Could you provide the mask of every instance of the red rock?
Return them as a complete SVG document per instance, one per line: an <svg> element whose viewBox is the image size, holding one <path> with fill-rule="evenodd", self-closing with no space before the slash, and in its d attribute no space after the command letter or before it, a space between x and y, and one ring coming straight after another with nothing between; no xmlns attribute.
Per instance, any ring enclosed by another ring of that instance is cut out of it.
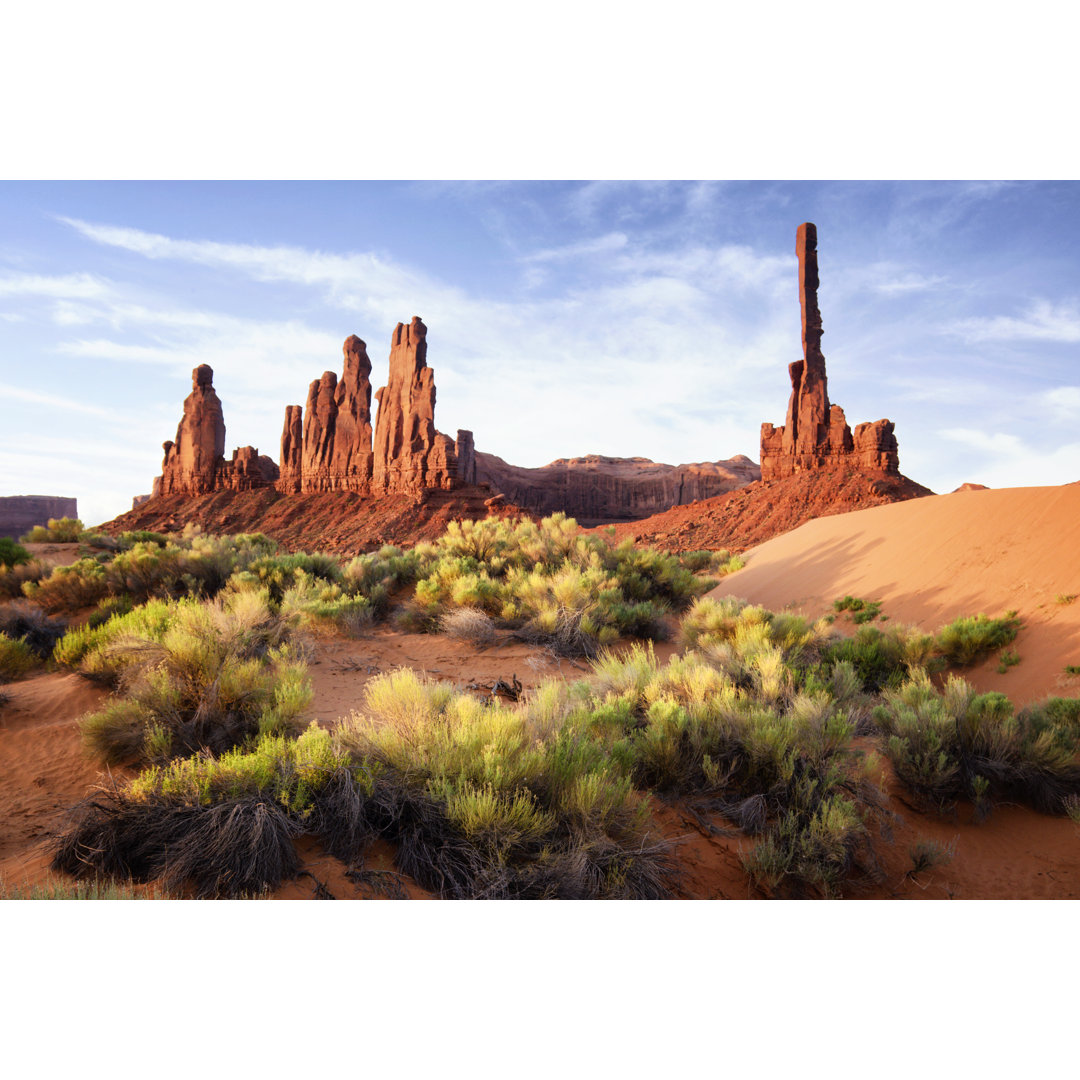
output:
<svg viewBox="0 0 1080 1080"><path fill-rule="evenodd" d="M748 458L741 455L729 460L672 466L641 457L621 458L592 455L558 460L534 470L514 466L491 454L476 452L476 480L503 492L516 504L545 515L561 510L586 526L645 517L691 501L714 497L760 479L759 468Z"/></svg>
<svg viewBox="0 0 1080 1080"><path fill-rule="evenodd" d="M184 401L183 413L174 442L165 442L161 489L162 495L183 492L200 494L215 490L218 468L224 463L225 433L222 405L212 384L213 370L207 365L200 365L192 371L193 390Z"/></svg>
<svg viewBox="0 0 1080 1080"><path fill-rule="evenodd" d="M294 494L301 492L302 478L303 444L303 407L298 405L288 405L286 409L285 419L281 439L280 475L277 488L284 493Z"/></svg>
<svg viewBox="0 0 1080 1080"><path fill-rule="evenodd" d="M268 456L260 455L257 449L249 446L235 450L231 461L224 460L225 430L222 405L212 384L213 370L207 365L201 365L192 372L193 391L185 400L183 416L178 427L175 442L164 442L163 474L154 481L153 496L176 494L203 494L218 490L248 490L272 485L278 478L278 467Z"/></svg>
<svg viewBox="0 0 1080 1080"><path fill-rule="evenodd" d="M858 425L853 436L841 407L829 403L825 362L821 349L822 325L817 293L819 283L816 226L805 222L797 230L796 250L799 264L799 289L804 357L788 366L792 387L785 425L778 427L765 422L761 430L761 479L766 480L783 478L804 471L849 465L867 471L899 476L898 449L891 420L882 420Z"/></svg>
<svg viewBox="0 0 1080 1080"><path fill-rule="evenodd" d="M457 463L453 440L435 430L434 413L436 394L433 370L427 366L427 328L417 315L408 326L398 323L392 337L388 383L375 394L379 406L374 435L372 490L377 493L394 492L412 492L432 488L450 489L457 484Z"/></svg>

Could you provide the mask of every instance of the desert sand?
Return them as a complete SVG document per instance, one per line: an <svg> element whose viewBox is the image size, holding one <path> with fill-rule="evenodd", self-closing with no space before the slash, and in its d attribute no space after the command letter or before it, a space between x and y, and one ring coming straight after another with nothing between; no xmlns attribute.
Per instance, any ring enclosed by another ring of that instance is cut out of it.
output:
<svg viewBox="0 0 1080 1080"><path fill-rule="evenodd" d="M711 595L736 595L774 610L789 609L815 617L831 610L834 600L849 595L880 602L887 618L933 631L956 618L981 612L993 617L1015 609L1024 623L1013 647L1022 662L999 676L994 658L971 669L965 676L980 690L1005 692L1018 706L1050 694L1073 697L1080 695L1080 678L1064 674L1065 665L1080 665L1080 483L1063 486L971 491L928 497L817 519L746 552L744 569L724 579Z"/></svg>

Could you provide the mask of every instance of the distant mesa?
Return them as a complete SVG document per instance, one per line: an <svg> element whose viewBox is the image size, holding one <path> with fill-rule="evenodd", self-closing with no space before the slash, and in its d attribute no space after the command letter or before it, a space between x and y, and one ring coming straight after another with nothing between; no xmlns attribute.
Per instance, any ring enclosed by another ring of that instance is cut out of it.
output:
<svg viewBox="0 0 1080 1080"><path fill-rule="evenodd" d="M644 518L676 506L721 495L761 478L757 464L741 454L729 460L672 466L641 457L623 458L594 455L559 459L537 469L512 466L496 455L480 452L476 454L478 479L491 485L514 503L544 515L563 510L587 526Z"/></svg>
<svg viewBox="0 0 1080 1080"><path fill-rule="evenodd" d="M761 476L763 480L781 479L805 471L834 468L843 465L853 466L863 472L899 476L898 446L892 421L885 419L859 424L852 433L841 407L829 403L825 362L821 348L822 324L817 295L819 285L816 226L810 222L798 226L796 241L802 326L803 359L788 365L792 388L785 425L777 427L765 422L761 430Z"/></svg>
<svg viewBox="0 0 1080 1080"><path fill-rule="evenodd" d="M45 525L49 519L78 518L77 499L65 497L34 495L0 497L0 536L16 540L37 525Z"/></svg>

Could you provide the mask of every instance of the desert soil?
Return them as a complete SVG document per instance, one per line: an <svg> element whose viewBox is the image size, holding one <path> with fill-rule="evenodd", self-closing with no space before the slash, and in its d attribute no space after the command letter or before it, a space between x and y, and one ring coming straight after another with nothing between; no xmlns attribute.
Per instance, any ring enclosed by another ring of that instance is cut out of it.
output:
<svg viewBox="0 0 1080 1080"><path fill-rule="evenodd" d="M994 659L965 673L980 690L1002 690L1018 704L1049 694L1080 696L1080 679L1065 677L1065 664L1080 664L1080 599L1067 604L1058 599L1080 593L1080 484L1063 487L967 492L923 498L813 521L747 552L746 567L715 589L778 609L789 608L817 616L846 594L882 601L883 615L932 630L960 615L1017 610L1025 624L1013 646L1022 662L999 676ZM1080 898L1080 829L1067 818L1050 818L1018 806L997 807L987 822L975 824L967 807L950 817L924 813L909 804L885 764L892 842L878 843L879 872L847 889L849 898L952 899ZM76 720L99 705L106 693L76 675L49 671L3 687L10 700L0 708L0 879L9 886L40 883L50 877L43 845L62 820L63 811L109 778L81 756ZM484 649L440 636L415 635L380 626L359 638L327 636L315 639L311 674L314 690L313 717L329 727L358 705L364 684L377 674L407 665L483 695L496 679L518 678L526 689L551 676L574 679L587 674L583 663L557 659L504 633ZM656 803L655 816L660 834L674 843L682 875L680 896L693 899L746 899L755 897L738 857L752 843L717 817L697 815L690 805ZM394 872L392 848L378 845L366 861L362 882L346 876L346 867L309 842L301 848L307 873L274 894L281 899L376 897L391 894L427 899L425 890ZM951 862L912 876L909 848L922 839L952 846ZM662 660L677 650L672 643L656 648ZM70 561L73 553L58 551L55 558Z"/></svg>

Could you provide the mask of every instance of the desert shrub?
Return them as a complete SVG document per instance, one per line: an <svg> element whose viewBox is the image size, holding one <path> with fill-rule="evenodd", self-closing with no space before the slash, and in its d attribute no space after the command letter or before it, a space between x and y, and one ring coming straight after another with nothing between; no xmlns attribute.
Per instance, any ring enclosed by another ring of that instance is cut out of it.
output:
<svg viewBox="0 0 1080 1080"><path fill-rule="evenodd" d="M354 762L363 763L374 778L369 812L372 822L399 845L399 865L427 887L447 896L532 897L659 897L667 894L665 878L670 869L665 846L648 842L648 806L632 796L630 778L598 739L565 725L551 726L552 689L546 688L538 705L489 705L404 670L370 681L359 710L339 728L338 738Z"/></svg>
<svg viewBox="0 0 1080 1080"><path fill-rule="evenodd" d="M8 682L18 678L30 671L39 663L40 659L24 640L11 638L0 630L0 682Z"/></svg>
<svg viewBox="0 0 1080 1080"><path fill-rule="evenodd" d="M72 611L95 604L108 593L109 587L103 566L92 558L84 558L69 566L54 568L49 575L35 582L26 582L22 588L24 595L50 612L61 611Z"/></svg>
<svg viewBox="0 0 1080 1080"><path fill-rule="evenodd" d="M833 606L837 613L846 611L851 614L853 622L861 625L875 620L880 615L881 601L869 601L847 595L841 599L836 600Z"/></svg>
<svg viewBox="0 0 1080 1080"><path fill-rule="evenodd" d="M999 657L999 663L997 669L998 674L1004 674L1012 667L1020 663L1021 657L1011 650L1003 650Z"/></svg>
<svg viewBox="0 0 1080 1080"><path fill-rule="evenodd" d="M733 555L725 549L715 551L705 550L683 553L676 556L681 566L692 573L698 573L705 571L723 576L742 568L745 564L741 556Z"/></svg>
<svg viewBox="0 0 1080 1080"><path fill-rule="evenodd" d="M4 567L9 568L24 564L31 560L31 555L26 549L9 537L0 537L0 562Z"/></svg>
<svg viewBox="0 0 1080 1080"><path fill-rule="evenodd" d="M886 688L899 686L915 669L938 667L934 654L935 646L934 638L915 629L896 626L884 631L868 626L861 626L853 637L838 639L828 645L823 653L823 663L830 668L841 662L850 664L867 692L876 693Z"/></svg>
<svg viewBox="0 0 1080 1080"><path fill-rule="evenodd" d="M24 542L40 543L45 542L69 543L76 542L85 528L81 520L65 517L58 519L49 519L46 527L40 526L35 526L22 538Z"/></svg>
<svg viewBox="0 0 1080 1080"><path fill-rule="evenodd" d="M546 645L562 655L595 656L599 649L622 636L660 637L666 633L665 617L670 608L681 609L713 583L695 577L674 555L635 547L631 540L615 546L610 535L582 534L574 520L557 513L540 522L497 519L452 523L445 534L422 551L423 566L418 578L415 600L435 620L449 609L467 607L482 610L503 626L517 629L526 640Z"/></svg>
<svg viewBox="0 0 1080 1080"><path fill-rule="evenodd" d="M48 618L40 608L24 600L17 600L8 604L0 605L0 630L10 638L22 639L31 650L41 659L47 659L51 654L55 644L64 634L66 624L62 620Z"/></svg>
<svg viewBox="0 0 1080 1080"><path fill-rule="evenodd" d="M1056 601L1058 604L1065 605L1071 604L1076 598L1077 594L1067 594L1063 593L1056 596Z"/></svg>
<svg viewBox="0 0 1080 1080"><path fill-rule="evenodd" d="M404 551L392 545L384 545L378 552L357 556L342 568L342 585L349 594L363 596L368 600L375 618L384 618L388 612L391 594L402 586L414 583L425 571L430 560L429 545L420 545L408 551Z"/></svg>
<svg viewBox="0 0 1080 1080"><path fill-rule="evenodd" d="M349 595L342 586L308 574L302 569L297 569L293 584L286 589L281 598L280 609L283 616L295 615L301 623L311 629L333 628L355 636L374 623L375 613L372 603L363 595Z"/></svg>
<svg viewBox="0 0 1080 1080"><path fill-rule="evenodd" d="M343 578L342 569L337 559L329 554L319 553L313 554L286 554L264 555L254 560L246 568L259 582L267 587L274 602L280 603L286 591L297 584L301 574L335 584L340 583Z"/></svg>
<svg viewBox="0 0 1080 1080"><path fill-rule="evenodd" d="M32 586L50 574L52 569L43 562L32 558L29 562L18 564L14 566L0 565L0 599L7 599L14 598L24 595L24 586L28 584Z"/></svg>
<svg viewBox="0 0 1080 1080"><path fill-rule="evenodd" d="M305 666L286 645L269 653L264 661L227 652L217 640L196 639L186 627L175 626L164 636L158 662L130 676L123 696L110 699L103 708L81 719L80 729L87 752L107 764L158 762L204 749L215 755L245 742L258 734L297 730L312 697Z"/></svg>
<svg viewBox="0 0 1080 1080"><path fill-rule="evenodd" d="M148 544L154 544L160 547L166 547L170 542L169 537L164 534L148 530L129 530L120 533L118 540L122 548L128 549L140 543Z"/></svg>
<svg viewBox="0 0 1080 1080"><path fill-rule="evenodd" d="M1080 675L1080 665L1066 665L1064 669L1065 674L1072 676Z"/></svg>
<svg viewBox="0 0 1080 1080"><path fill-rule="evenodd" d="M808 689L797 670L785 665L781 648L767 641L739 641L734 628L726 639L711 646L724 655L710 655L710 649L690 652L661 666L650 651L636 647L620 658L607 653L593 663L596 678L587 712L592 728L608 732L613 752L625 762L637 787L684 799L721 812L760 841L747 858L746 869L766 892L832 895L854 870L877 873L864 816L879 812L882 800L851 747L856 717L848 704L860 691L851 667L837 666L835 682ZM727 610L744 611L732 603Z"/></svg>
<svg viewBox="0 0 1080 1080"><path fill-rule="evenodd" d="M439 629L440 633L457 640L463 640L477 646L487 646L495 640L495 628L491 617L481 610L474 608L464 607L452 610L441 617Z"/></svg>
<svg viewBox="0 0 1080 1080"><path fill-rule="evenodd" d="M971 617L961 617L941 629L937 636L937 650L950 665L964 666L972 664L987 653L1012 642L1022 624L1013 611L1000 618L990 618L981 613Z"/></svg>
<svg viewBox="0 0 1080 1080"><path fill-rule="evenodd" d="M884 748L898 776L921 800L948 810L961 798L973 801L978 819L987 815L994 802L1009 799L1021 801L1044 813L1062 813L1066 797L1080 792L1080 707L1060 706L1053 702L1014 713L1010 700L999 692L976 695L968 682L951 675L943 691L938 691L924 673L918 673L900 688L886 692L874 716L885 737Z"/></svg>
<svg viewBox="0 0 1080 1080"><path fill-rule="evenodd" d="M191 600L174 601L152 600L126 612L122 610L108 616L104 622L90 620L84 626L70 628L54 646L53 659L59 664L78 669L85 675L114 684L127 663L129 653L139 654L147 643L160 642L167 629L175 622L184 606L196 603Z"/></svg>

